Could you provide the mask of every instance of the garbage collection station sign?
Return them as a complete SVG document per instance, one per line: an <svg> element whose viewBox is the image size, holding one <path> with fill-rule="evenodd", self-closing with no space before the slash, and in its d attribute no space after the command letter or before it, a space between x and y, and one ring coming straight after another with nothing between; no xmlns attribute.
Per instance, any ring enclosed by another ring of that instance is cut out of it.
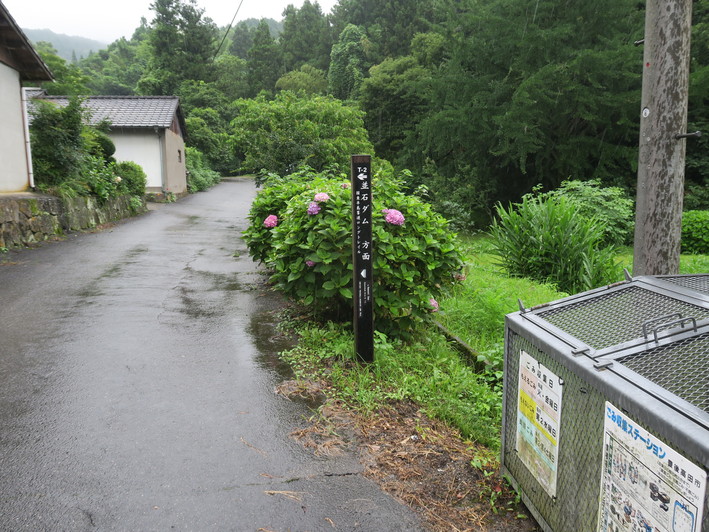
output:
<svg viewBox="0 0 709 532"><path fill-rule="evenodd" d="M633 530L659 532L700 532L702 528L703 508L706 490L707 474L703 469L693 463L648 431L610 402L606 402L604 417L604 439L598 532L614 532L618 530Z"/></svg>

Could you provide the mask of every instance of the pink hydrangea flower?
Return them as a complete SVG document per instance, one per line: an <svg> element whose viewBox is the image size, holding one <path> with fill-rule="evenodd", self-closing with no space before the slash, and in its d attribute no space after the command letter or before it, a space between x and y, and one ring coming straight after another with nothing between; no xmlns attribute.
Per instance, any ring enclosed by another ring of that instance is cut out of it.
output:
<svg viewBox="0 0 709 532"><path fill-rule="evenodd" d="M315 266L316 263L315 262L310 260L306 260L306 264L308 267L312 267Z"/></svg>
<svg viewBox="0 0 709 532"><path fill-rule="evenodd" d="M308 215L315 215L319 213L321 209L321 208L317 202L311 202L308 207L307 211Z"/></svg>
<svg viewBox="0 0 709 532"><path fill-rule="evenodd" d="M316 193L314 197L314 201L317 202L325 202L329 200L330 198L328 194L326 193Z"/></svg>
<svg viewBox="0 0 709 532"><path fill-rule="evenodd" d="M431 307L431 312L438 312L439 310L439 305L437 301L433 298L430 298L429 301L430 304L432 308Z"/></svg>
<svg viewBox="0 0 709 532"><path fill-rule="evenodd" d="M277 226L278 224L278 217L275 215L270 215L265 218L265 219L263 223L264 226L268 228L272 228Z"/></svg>
<svg viewBox="0 0 709 532"><path fill-rule="evenodd" d="M404 224L405 220L403 214L399 211L395 209L385 209L381 212L385 213L385 221L393 225L398 225L400 226Z"/></svg>

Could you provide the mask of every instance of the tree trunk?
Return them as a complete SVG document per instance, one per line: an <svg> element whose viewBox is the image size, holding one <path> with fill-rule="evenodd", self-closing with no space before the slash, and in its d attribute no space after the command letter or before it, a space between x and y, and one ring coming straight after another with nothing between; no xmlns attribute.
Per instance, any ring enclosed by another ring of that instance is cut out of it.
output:
<svg viewBox="0 0 709 532"><path fill-rule="evenodd" d="M638 179L633 275L677 274L679 267L686 139L676 136L686 134L692 0L648 0L646 7Z"/></svg>

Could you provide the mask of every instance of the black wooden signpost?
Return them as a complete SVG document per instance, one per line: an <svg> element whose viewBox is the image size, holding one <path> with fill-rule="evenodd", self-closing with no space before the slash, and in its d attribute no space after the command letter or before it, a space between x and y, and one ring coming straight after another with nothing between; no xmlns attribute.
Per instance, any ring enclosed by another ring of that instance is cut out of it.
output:
<svg viewBox="0 0 709 532"><path fill-rule="evenodd" d="M363 362L372 362L374 358L373 325L373 303L372 232L371 155L353 155L351 161L353 239L353 288L354 314L353 318L356 354Z"/></svg>

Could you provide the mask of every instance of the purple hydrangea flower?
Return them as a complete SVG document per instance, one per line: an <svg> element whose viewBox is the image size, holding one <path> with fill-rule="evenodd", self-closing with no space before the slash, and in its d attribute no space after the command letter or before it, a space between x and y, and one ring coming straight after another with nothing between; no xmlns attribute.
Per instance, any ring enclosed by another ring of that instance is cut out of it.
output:
<svg viewBox="0 0 709 532"><path fill-rule="evenodd" d="M329 200L330 198L328 194L326 193L316 193L314 197L314 201L317 202L325 202Z"/></svg>
<svg viewBox="0 0 709 532"><path fill-rule="evenodd" d="M431 312L438 312L439 310L439 305L437 301L433 298L430 298L429 301L430 304L432 308L431 307Z"/></svg>
<svg viewBox="0 0 709 532"><path fill-rule="evenodd" d="M319 213L321 209L321 208L317 202L311 202L308 207L307 211L308 215L315 215Z"/></svg>
<svg viewBox="0 0 709 532"><path fill-rule="evenodd" d="M381 212L385 213L385 221L391 224L400 226L404 224L405 219L402 213L395 209L385 209Z"/></svg>
<svg viewBox="0 0 709 532"><path fill-rule="evenodd" d="M264 226L268 228L272 228L277 226L278 224L278 217L275 215L270 215L265 218L265 219L263 223Z"/></svg>
<svg viewBox="0 0 709 532"><path fill-rule="evenodd" d="M312 267L315 266L316 263L310 260L306 260L306 264L308 267Z"/></svg>
<svg viewBox="0 0 709 532"><path fill-rule="evenodd" d="M342 189L348 189L350 188L350 184L345 182L346 183L342 183L341 186Z"/></svg>

